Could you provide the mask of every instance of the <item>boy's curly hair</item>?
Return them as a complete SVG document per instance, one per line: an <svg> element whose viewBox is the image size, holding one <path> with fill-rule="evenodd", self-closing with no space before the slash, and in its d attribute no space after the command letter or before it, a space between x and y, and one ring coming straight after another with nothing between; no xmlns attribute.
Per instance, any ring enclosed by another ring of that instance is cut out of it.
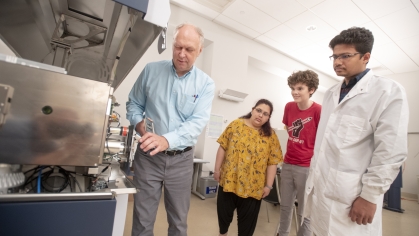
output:
<svg viewBox="0 0 419 236"><path fill-rule="evenodd" d="M290 88L298 83L300 83L305 84L308 88L308 90L314 89L315 92L318 88L319 82L318 74L311 70L306 70L304 71L298 71L289 76L287 80L288 80L288 84Z"/></svg>

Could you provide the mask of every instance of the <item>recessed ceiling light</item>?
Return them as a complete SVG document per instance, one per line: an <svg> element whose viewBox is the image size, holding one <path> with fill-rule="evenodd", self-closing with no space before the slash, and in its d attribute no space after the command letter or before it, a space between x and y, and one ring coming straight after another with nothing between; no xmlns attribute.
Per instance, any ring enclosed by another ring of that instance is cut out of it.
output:
<svg viewBox="0 0 419 236"><path fill-rule="evenodd" d="M306 30L310 32L311 31L315 31L317 28L318 27L314 25L310 25L306 27Z"/></svg>

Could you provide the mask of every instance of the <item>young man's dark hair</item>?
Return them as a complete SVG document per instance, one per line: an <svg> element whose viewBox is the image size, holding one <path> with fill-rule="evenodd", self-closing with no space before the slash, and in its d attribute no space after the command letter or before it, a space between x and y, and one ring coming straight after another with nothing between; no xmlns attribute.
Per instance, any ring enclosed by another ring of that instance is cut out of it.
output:
<svg viewBox="0 0 419 236"><path fill-rule="evenodd" d="M373 46L374 42L374 38L372 32L369 30L364 28L358 27L353 27L346 30L343 30L340 34L336 36L330 41L329 46L332 50L333 50L336 45L341 44L349 44L354 45L356 50L360 53L363 54L367 53L371 53Z"/></svg>

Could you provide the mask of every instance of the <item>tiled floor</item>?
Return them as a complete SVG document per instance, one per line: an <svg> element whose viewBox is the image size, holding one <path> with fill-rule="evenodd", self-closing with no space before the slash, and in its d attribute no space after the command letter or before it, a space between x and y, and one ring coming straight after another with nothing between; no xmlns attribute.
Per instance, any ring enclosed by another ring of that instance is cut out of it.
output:
<svg viewBox="0 0 419 236"><path fill-rule="evenodd" d="M193 194L191 197L191 204L188 219L188 236L218 236L218 228L216 208L216 198L209 198L202 200ZM405 211L403 214L385 210L383 210L383 236L415 236L419 235L419 205L417 201L409 200L402 200L402 207ZM279 220L279 206L275 206L266 202L262 202L257 225L254 236L274 236L275 231ZM167 224L166 215L162 197L159 207L154 232L155 236L167 236ZM125 225L124 236L131 236L131 231L132 222L133 200L131 195L128 204L127 216ZM236 218L234 218L229 230L229 236L237 235L237 227ZM290 236L296 235L293 225ZM268 221L266 207L269 212L270 224Z"/></svg>

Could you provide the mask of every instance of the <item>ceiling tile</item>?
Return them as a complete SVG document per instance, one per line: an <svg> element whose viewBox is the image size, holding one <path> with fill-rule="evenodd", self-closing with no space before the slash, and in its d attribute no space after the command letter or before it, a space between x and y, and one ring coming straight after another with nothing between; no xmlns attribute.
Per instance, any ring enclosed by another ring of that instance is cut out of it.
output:
<svg viewBox="0 0 419 236"><path fill-rule="evenodd" d="M384 16L394 12L400 10L409 6L411 6L412 3L408 0L352 0L359 8L373 20Z"/></svg>
<svg viewBox="0 0 419 236"><path fill-rule="evenodd" d="M417 36L416 36L408 38L398 41L396 41L396 44L413 60L418 66L419 64L419 35Z"/></svg>
<svg viewBox="0 0 419 236"><path fill-rule="evenodd" d="M375 75L381 75L381 76L385 75L394 74L394 72L393 72L374 58L374 55L372 55L367 66L367 68L371 68Z"/></svg>
<svg viewBox="0 0 419 236"><path fill-rule="evenodd" d="M383 45L379 45L375 47L371 55L375 59L381 63L390 70L395 73L402 73L414 71L419 70L419 67L394 43L390 43Z"/></svg>
<svg viewBox="0 0 419 236"><path fill-rule="evenodd" d="M313 43L311 44L303 47L297 50L295 50L290 54L294 57L306 64L312 66L310 67L316 68L332 76L336 76L333 70L333 65L329 58L328 58L331 54L330 49L326 46L321 46L317 43Z"/></svg>
<svg viewBox="0 0 419 236"><path fill-rule="evenodd" d="M371 21L365 24L361 25L360 26L365 28L369 30L373 33L374 39L374 46L377 45L381 45L393 42L375 23Z"/></svg>
<svg viewBox="0 0 419 236"><path fill-rule="evenodd" d="M194 1L192 0L170 0L170 2L180 7L188 10L195 13L205 17L211 19L211 20L218 16L220 13L217 12Z"/></svg>
<svg viewBox="0 0 419 236"><path fill-rule="evenodd" d="M285 23L289 27L307 38L311 40L315 41L327 38L328 39L333 37L339 33L325 22L318 17L312 13L308 11L303 13ZM316 25L317 29L313 31L307 31L307 27L311 25Z"/></svg>
<svg viewBox="0 0 419 236"><path fill-rule="evenodd" d="M332 67L332 63L329 58L331 54L331 50L326 46L321 46L317 43L313 43L293 51L293 55L300 55L300 56L310 60L319 62L323 64L326 63L331 67Z"/></svg>
<svg viewBox="0 0 419 236"><path fill-rule="evenodd" d="M264 33L272 29L280 24L280 22L272 17L251 5L247 3L242 0L237 0L229 6L222 14L260 33Z"/></svg>
<svg viewBox="0 0 419 236"><path fill-rule="evenodd" d="M327 22L333 27L339 31L355 26L369 22L370 20L367 15L364 14L354 3L349 0L327 0L312 8L311 9L314 13L322 19ZM342 9L340 10L333 10L335 9Z"/></svg>
<svg viewBox="0 0 419 236"><path fill-rule="evenodd" d="M221 14L220 15L213 20L213 21L226 27L238 33L251 38L255 38L261 34L257 32L244 25L237 22Z"/></svg>
<svg viewBox="0 0 419 236"><path fill-rule="evenodd" d="M298 15L307 10L306 8L296 1L294 0L278 0L274 1L270 0L244 0L253 6L266 13L273 17L281 22L284 22Z"/></svg>
<svg viewBox="0 0 419 236"><path fill-rule="evenodd" d="M285 25L280 25L272 30L264 34L264 35L273 40L277 42L278 42L286 47L290 50L295 50L299 48L303 47L312 43L313 42Z"/></svg>
<svg viewBox="0 0 419 236"><path fill-rule="evenodd" d="M256 41L266 45L267 46L286 54L288 54L292 51L289 48L282 44L276 41L275 41L268 37L264 35L260 35L260 36L254 39Z"/></svg>
<svg viewBox="0 0 419 236"><path fill-rule="evenodd" d="M392 40L396 41L407 38L412 36L419 35L419 14L415 7L413 6L403 9L391 14L375 20L375 22Z"/></svg>
<svg viewBox="0 0 419 236"><path fill-rule="evenodd" d="M311 8L321 3L322 2L326 1L324 0L298 0L298 2L302 4L304 6L308 8Z"/></svg>
<svg viewBox="0 0 419 236"><path fill-rule="evenodd" d="M367 67L373 69L373 70L384 67L386 67L381 64L381 63L374 58L373 55L370 57L370 59L368 63Z"/></svg>

